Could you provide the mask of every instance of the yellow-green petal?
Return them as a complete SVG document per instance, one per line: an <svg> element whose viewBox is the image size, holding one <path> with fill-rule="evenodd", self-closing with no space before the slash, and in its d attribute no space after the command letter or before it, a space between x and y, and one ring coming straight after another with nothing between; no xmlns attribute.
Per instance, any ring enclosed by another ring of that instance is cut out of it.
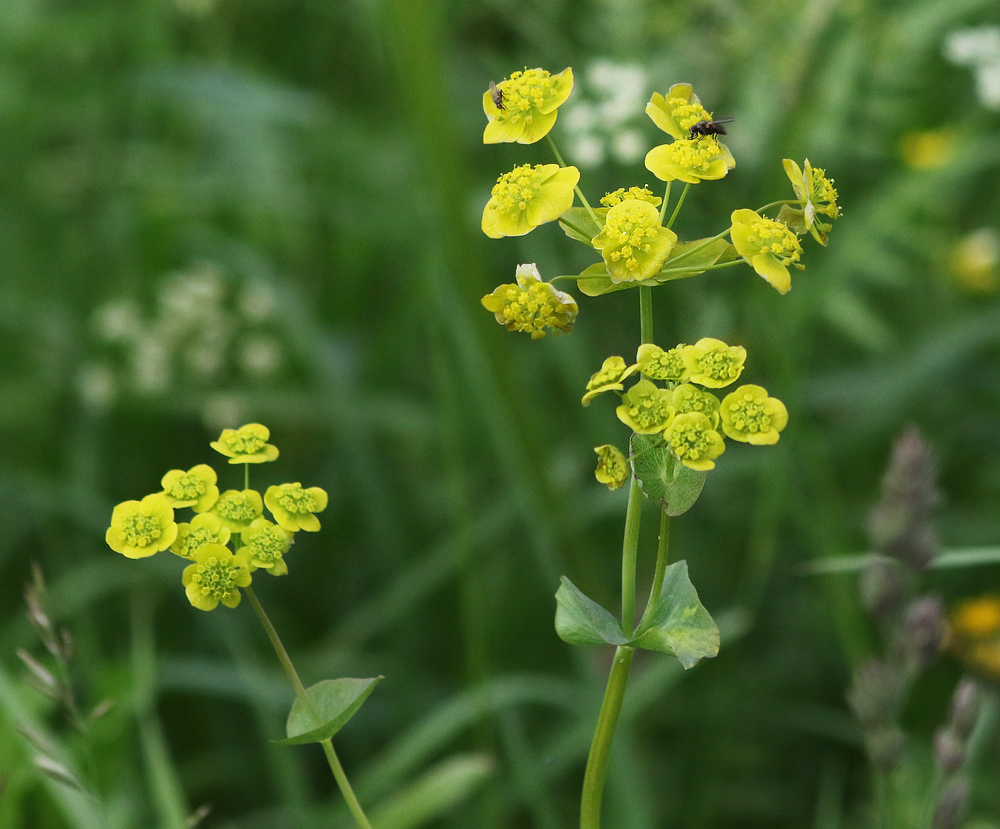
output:
<svg viewBox="0 0 1000 829"><path fill-rule="evenodd" d="M769 397L765 388L755 385L744 385L727 395L721 402L720 413L723 430L729 438L754 445L770 445L777 442L788 421L788 411L780 399Z"/></svg>
<svg viewBox="0 0 1000 829"><path fill-rule="evenodd" d="M127 501L117 505L113 510L111 525L106 532L106 541L113 550L129 558L135 559L147 557L169 548L176 538L178 527L174 520L174 512L169 498L162 493L155 493L144 497L141 501Z"/></svg>
<svg viewBox="0 0 1000 829"><path fill-rule="evenodd" d="M501 95L502 108L496 106L491 89L483 93L483 110L489 120L484 130L483 140L486 144L507 142L534 143L544 137L555 124L558 107L568 98L573 86L573 71L570 67L557 75L552 75L548 71L536 68L512 73L510 77L497 83L496 87Z"/></svg>

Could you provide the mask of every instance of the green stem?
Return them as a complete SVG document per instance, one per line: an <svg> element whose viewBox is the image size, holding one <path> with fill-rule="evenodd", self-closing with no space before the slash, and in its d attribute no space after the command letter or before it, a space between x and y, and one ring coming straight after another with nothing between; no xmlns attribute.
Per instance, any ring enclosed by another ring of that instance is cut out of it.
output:
<svg viewBox="0 0 1000 829"><path fill-rule="evenodd" d="M638 289L640 304L640 342L644 344L653 342L653 323L652 300L651 286L647 286L640 285Z"/></svg>
<svg viewBox="0 0 1000 829"><path fill-rule="evenodd" d="M631 637L634 630L636 579L636 566L642 501L643 497L636 478L633 475L630 485L624 530L622 568L622 628L627 638Z"/></svg>
<svg viewBox="0 0 1000 829"><path fill-rule="evenodd" d="M761 214L766 210L774 207L791 204L796 205L800 205L804 203L800 200L782 200L770 203L762 207L756 209L754 212Z"/></svg>
<svg viewBox="0 0 1000 829"><path fill-rule="evenodd" d="M701 243L679 255L670 260L671 264L675 264L680 261L696 253L706 247L713 242L726 236L732 231L732 226L714 236L704 239Z"/></svg>
<svg viewBox="0 0 1000 829"><path fill-rule="evenodd" d="M586 198L578 184L574 185L575 192L586 209L590 217L593 221L597 222L596 214ZM546 139L555 156L560 167L565 167L567 166L550 135L546 135Z"/></svg>
<svg viewBox="0 0 1000 829"><path fill-rule="evenodd" d="M687 194L692 184L687 183L679 198L669 221L666 225L667 229L671 228L674 223L685 200Z"/></svg>
<svg viewBox="0 0 1000 829"><path fill-rule="evenodd" d="M741 258L722 263L718 263L710 265L686 268L668 268L664 269L658 274L658 278L663 279L665 275L674 275L670 278L677 279L692 275L696 275L707 271L721 269L746 264L745 260Z"/></svg>
<svg viewBox="0 0 1000 829"><path fill-rule="evenodd" d="M669 558L668 554L670 535L670 517L665 510L661 509L657 554L653 579L645 610L639 624L640 630L648 616L655 607L660 594L665 576L665 572Z"/></svg>
<svg viewBox="0 0 1000 829"><path fill-rule="evenodd" d="M667 181L663 198L660 210L660 224L663 224L670 197L672 181Z"/></svg>
<svg viewBox="0 0 1000 829"><path fill-rule="evenodd" d="M599 829L601 821L601 808L603 789L610 756L610 749L628 681L628 675L634 652L633 648L619 645L616 650L591 746L583 783L580 825L581 829Z"/></svg>
<svg viewBox="0 0 1000 829"><path fill-rule="evenodd" d="M623 701L634 650L627 646L619 646L616 651L586 765L581 798L580 829L599 829L603 791L614 733ZM622 574L622 630L630 639L635 629L636 566L643 495L634 475L630 483L623 541ZM653 339L652 295L650 286L639 286L641 343L651 343ZM666 554L664 546L662 555L658 555L658 570L661 558L665 569ZM661 522L661 547L663 534Z"/></svg>
<svg viewBox="0 0 1000 829"><path fill-rule="evenodd" d="M277 632L256 596L252 588L248 586L244 590L281 663L295 690L296 696L305 707L310 717L315 723L319 724L320 716L308 694ZM332 739L329 738L320 742L334 778L357 825L363 829L372 828L354 792L332 745Z"/></svg>
<svg viewBox="0 0 1000 829"><path fill-rule="evenodd" d="M248 461L244 466L245 473L244 474L244 489L248 491L249 487L250 465Z"/></svg>

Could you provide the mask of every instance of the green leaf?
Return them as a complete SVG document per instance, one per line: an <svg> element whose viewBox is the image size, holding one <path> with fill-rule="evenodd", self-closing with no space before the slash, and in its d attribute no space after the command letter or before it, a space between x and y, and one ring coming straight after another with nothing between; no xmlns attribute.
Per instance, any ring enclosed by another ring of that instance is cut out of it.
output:
<svg viewBox="0 0 1000 829"><path fill-rule="evenodd" d="M723 238L710 240L702 239L676 243L672 249L670 256L664 264L659 273L653 279L658 284L673 280L698 275L712 265L736 260L741 258L731 243ZM704 244L705 246L699 250L694 250Z"/></svg>
<svg viewBox="0 0 1000 829"><path fill-rule="evenodd" d="M618 645L625 644L627 640L618 621L605 609L584 595L565 575L561 580L561 585L556 594L557 608L555 619L556 632L561 639L570 644L588 645L593 644L609 644Z"/></svg>
<svg viewBox="0 0 1000 829"><path fill-rule="evenodd" d="M598 235L603 228L603 214L607 213L606 209L597 210L598 221L594 220L587 209L582 207L571 207L562 214L559 220L560 227L569 238L582 243L588 247L592 248L592 239Z"/></svg>
<svg viewBox="0 0 1000 829"><path fill-rule="evenodd" d="M642 491L648 499L660 505L669 516L678 516L687 511L698 499L707 477L707 471L694 470L682 464L661 435L643 435L633 434L630 440L631 466Z"/></svg>
<svg viewBox="0 0 1000 829"><path fill-rule="evenodd" d="M692 667L701 659L718 655L720 643L719 630L711 616L700 602L696 591L689 579L686 561L679 561L667 567L662 588L652 607L646 613L635 638L628 644L649 650L673 654L686 670Z"/></svg>
<svg viewBox="0 0 1000 829"><path fill-rule="evenodd" d="M579 290L585 295L594 297L616 291L637 287L641 283L633 282L612 282L605 263L601 261L588 267L576 277Z"/></svg>
<svg viewBox="0 0 1000 829"><path fill-rule="evenodd" d="M351 719L374 689L375 685L385 677L380 676L372 678L345 678L322 681L306 689L306 694L318 716L318 721L313 718L307 705L298 697L291 707L286 726L287 738L276 742L290 745L324 741L332 737Z"/></svg>

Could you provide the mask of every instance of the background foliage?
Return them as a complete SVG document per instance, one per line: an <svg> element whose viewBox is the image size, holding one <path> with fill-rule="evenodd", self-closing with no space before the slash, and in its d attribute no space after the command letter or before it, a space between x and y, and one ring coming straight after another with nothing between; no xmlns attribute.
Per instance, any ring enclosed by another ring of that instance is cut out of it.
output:
<svg viewBox="0 0 1000 829"><path fill-rule="evenodd" d="M316 749L275 747L291 697L247 608L201 615L185 602L175 561L125 562L102 542L113 504L155 490L165 470L212 460L207 444L223 426L266 422L283 457L254 481L300 480L331 492L322 532L295 545L289 578L269 581L259 591L309 681L335 675L387 677L336 744L378 826L566 827L574 824L579 779L609 655L560 644L551 625L560 574L614 608L624 499L593 482L591 446L624 438L607 406L578 407L585 380L607 354L631 354L638 331L634 291L586 300L573 335L533 342L504 333L478 300L530 260L547 276L586 265L553 225L522 239L485 240L477 223L494 178L517 162L550 160L543 146L482 147L481 95L488 82L524 66L575 67L578 87L554 134L571 161L607 156L582 179L591 201L613 187L652 182L633 152L658 140L641 108L651 91L689 80L712 112L735 116L730 145L739 165L725 181L694 188L681 219L681 235L717 233L733 210L787 196L780 158L809 158L835 177L844 210L826 251L813 247L784 299L744 268L666 286L653 293L661 345L713 336L748 346L750 375L787 403L793 421L775 450L729 449L695 509L675 524L672 556L686 558L702 599L723 627L722 653L686 675L665 657L638 657L606 803L613 828L858 826L870 801L863 750L843 697L853 664L873 647L850 576L805 576L810 561L865 549L864 525L894 435L916 422L937 450L941 467L941 534L948 547L996 546L1000 459L999 147L997 109L978 63L945 57L949 32L1000 23L991 0L750 2L346 0L323 4L290 0L6 0L0 6L0 292L0 494L0 827L173 826L207 803L206 827L328 827L346 819ZM21 604L33 561L47 574L49 613L75 637L74 683L86 705L115 701L82 741L26 680L15 649L43 654ZM920 742L942 718L960 664L944 655L915 692L906 718ZM86 744L106 810L38 773L30 761L38 752L19 727L80 768ZM996 736L976 756L972 807L981 827L998 825ZM930 574L950 602L998 586L1000 568L981 566ZM599 99L606 84L635 98L630 121ZM632 136L608 145L611 126Z"/></svg>

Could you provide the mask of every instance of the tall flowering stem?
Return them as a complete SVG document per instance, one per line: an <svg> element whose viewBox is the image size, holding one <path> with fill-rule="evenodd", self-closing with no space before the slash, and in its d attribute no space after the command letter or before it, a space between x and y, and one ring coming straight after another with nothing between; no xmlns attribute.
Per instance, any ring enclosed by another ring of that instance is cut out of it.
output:
<svg viewBox="0 0 1000 829"><path fill-rule="evenodd" d="M558 170L525 166L503 179L484 210L483 227L488 236L523 235L555 220L568 238L585 246L594 262L577 275L561 275L544 282L535 264L517 267L517 284L504 284L480 301L502 326L537 339L570 331L580 311L575 300L552 283L573 280L587 297L635 288L639 297L639 344L634 363L619 354L607 357L588 381L580 403L587 407L601 394L619 395L616 418L630 430L628 453L608 442L597 447L596 480L615 491L629 482L622 547L620 619L588 597L564 575L556 595L555 632L571 645L613 645L615 650L584 773L580 812L580 829L599 829L610 752L636 648L673 655L686 670L718 653L720 632L689 581L686 561L668 564L671 519L692 508L728 440L755 446L774 444L789 420L786 408L760 385L748 384L728 389L744 372L747 349L710 336L664 349L654 343L652 289L664 283L746 263L782 294L791 289L790 268L802 269L799 236L808 233L825 245L830 222L839 215L834 188L822 169L787 161L784 166L796 198L770 204L781 209L773 219L762 210L736 209L727 228L703 238L683 239L672 229L693 187L724 178L737 162L718 135L698 127L714 119L688 84L675 84L665 93L653 93L645 112L671 140L646 152L645 168L667 186L661 199L644 186L624 186L604 194L596 208L585 198L575 167L568 166L548 133L556 123L556 109L571 92L572 70L554 75L539 69L516 73L483 93L483 107L489 121L483 141L530 144L545 137L558 163ZM660 513L659 538L649 597L637 623L636 598L641 510L647 498ZM565 206L570 184L582 207ZM670 196L673 181L685 184L672 206Z"/></svg>

